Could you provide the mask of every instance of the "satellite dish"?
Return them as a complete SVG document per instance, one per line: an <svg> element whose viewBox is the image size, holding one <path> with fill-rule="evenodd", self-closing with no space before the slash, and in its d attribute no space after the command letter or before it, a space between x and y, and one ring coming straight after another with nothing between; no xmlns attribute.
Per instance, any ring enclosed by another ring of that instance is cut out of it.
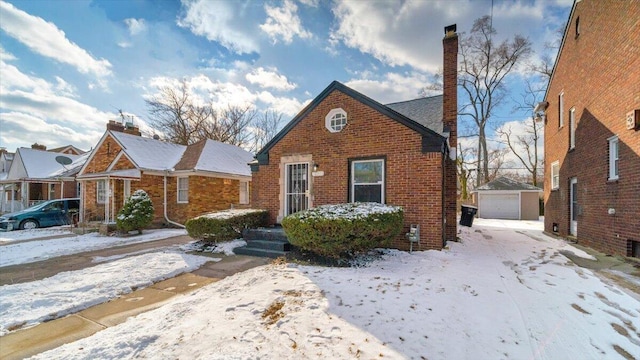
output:
<svg viewBox="0 0 640 360"><path fill-rule="evenodd" d="M61 156L56 156L55 159L58 163L64 166L72 163L72 159L69 158L65 156L59 155Z"/></svg>

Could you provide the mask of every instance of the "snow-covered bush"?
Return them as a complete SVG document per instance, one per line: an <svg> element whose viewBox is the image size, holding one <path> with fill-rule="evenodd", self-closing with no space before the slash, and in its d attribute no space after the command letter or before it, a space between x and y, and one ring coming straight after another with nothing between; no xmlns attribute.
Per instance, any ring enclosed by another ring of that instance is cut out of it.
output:
<svg viewBox="0 0 640 360"><path fill-rule="evenodd" d="M121 231L128 232L136 229L141 234L143 229L150 225L154 217L154 208L151 200L144 190L136 190L127 200L123 208L121 209L116 218L116 222L117 228Z"/></svg>
<svg viewBox="0 0 640 360"><path fill-rule="evenodd" d="M266 210L252 209L235 209L217 212L204 215L188 220L185 224L188 235L195 239L201 239L208 242L228 241L242 237L242 230L246 228L253 228L265 226L267 222L268 213Z"/></svg>
<svg viewBox="0 0 640 360"><path fill-rule="evenodd" d="M282 225L291 244L305 250L321 255L335 258L352 255L370 250L377 247L387 247L393 238L399 235L402 230L404 217L402 208L375 203L347 203L349 204L326 205L295 213L286 217L282 221Z"/></svg>

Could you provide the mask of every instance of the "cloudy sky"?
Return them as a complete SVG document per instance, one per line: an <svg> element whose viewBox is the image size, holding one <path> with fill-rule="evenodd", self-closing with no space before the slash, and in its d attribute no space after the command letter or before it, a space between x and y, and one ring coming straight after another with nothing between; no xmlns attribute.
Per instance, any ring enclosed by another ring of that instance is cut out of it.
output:
<svg viewBox="0 0 640 360"><path fill-rule="evenodd" d="M167 1L137 0L133 1L89 0L28 1L0 0L0 146L12 151L21 146L27 147L36 142L51 148L72 144L87 151L98 142L109 119L117 119L119 110L132 115L146 134L152 134L147 124L150 120L144 100L162 86L186 79L194 91L221 105L251 103L259 110L272 109L282 112L287 122L333 80L337 80L383 103L415 99L441 65L443 26L456 23L460 33L469 31L474 19L492 12L491 0L348 1L296 0L274 1L231 1L197 0ZM503 1L495 0L493 8L493 24L501 38L518 33L530 38L538 52L543 46L567 20L572 0ZM524 115L510 112L512 104L505 104L495 119L505 122L521 120ZM523 75L512 80L514 98Z"/></svg>

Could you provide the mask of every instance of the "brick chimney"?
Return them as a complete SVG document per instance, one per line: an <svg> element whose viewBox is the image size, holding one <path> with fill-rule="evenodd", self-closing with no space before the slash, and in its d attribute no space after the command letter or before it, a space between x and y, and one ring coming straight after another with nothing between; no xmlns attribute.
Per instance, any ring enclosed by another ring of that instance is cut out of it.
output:
<svg viewBox="0 0 640 360"><path fill-rule="evenodd" d="M107 130L121 132L137 136L141 136L141 133L138 126L136 126L131 122L125 123L127 124L122 124L121 122L114 120L109 120L109 121L106 126Z"/></svg>
<svg viewBox="0 0 640 360"><path fill-rule="evenodd" d="M47 147L45 145L37 144L39 143L35 143L31 145L31 148L37 150L41 150L46 151Z"/></svg>
<svg viewBox="0 0 640 360"><path fill-rule="evenodd" d="M454 150L457 146L457 68L458 62L457 58L458 52L458 36L456 32L456 24L445 26L445 35L443 41L443 124L446 131L447 127L450 133L449 143Z"/></svg>
<svg viewBox="0 0 640 360"><path fill-rule="evenodd" d="M457 80L458 62L457 58L458 52L458 36L456 32L456 25L445 26L445 35L443 41L443 123L444 131L449 133L449 138L450 156L455 158L457 147ZM443 239L443 246L446 241L455 241L457 233L457 223L456 219L457 205L457 174L456 163L454 159L448 158L445 161L444 171L443 208L445 219Z"/></svg>

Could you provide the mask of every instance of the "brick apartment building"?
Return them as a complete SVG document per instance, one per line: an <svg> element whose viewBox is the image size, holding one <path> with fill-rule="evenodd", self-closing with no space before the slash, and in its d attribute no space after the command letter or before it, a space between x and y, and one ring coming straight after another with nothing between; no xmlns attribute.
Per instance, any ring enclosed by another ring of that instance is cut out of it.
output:
<svg viewBox="0 0 640 360"><path fill-rule="evenodd" d="M445 28L444 46L444 95L384 105L340 83L334 81L292 120L275 138L259 151L252 167L253 184L252 207L269 209L271 223L278 223L286 215L319 205L365 201L370 201L402 206L405 213L405 226L420 224L421 249L441 249L445 241L456 239L456 184L455 159L457 118L457 61L458 39L454 25ZM401 249L409 249L409 242L401 235L391 246Z"/></svg>
<svg viewBox="0 0 640 360"><path fill-rule="evenodd" d="M254 158L252 154L236 146L207 139L187 146L176 144L155 139L142 137L138 128L130 124L126 126L111 120L107 126L107 130L76 177L82 184L81 221L92 221L97 220L112 223L128 197L136 190L142 189L150 196L155 210L154 223L161 223L179 225L191 218L210 212L228 209L233 206L241 207L248 206L251 175L248 163Z"/></svg>
<svg viewBox="0 0 640 360"><path fill-rule="evenodd" d="M545 112L545 179L544 184L545 216L545 232L573 238L579 243L609 254L640 257L640 1L611 1L583 0L574 2L544 102L538 107Z"/></svg>

